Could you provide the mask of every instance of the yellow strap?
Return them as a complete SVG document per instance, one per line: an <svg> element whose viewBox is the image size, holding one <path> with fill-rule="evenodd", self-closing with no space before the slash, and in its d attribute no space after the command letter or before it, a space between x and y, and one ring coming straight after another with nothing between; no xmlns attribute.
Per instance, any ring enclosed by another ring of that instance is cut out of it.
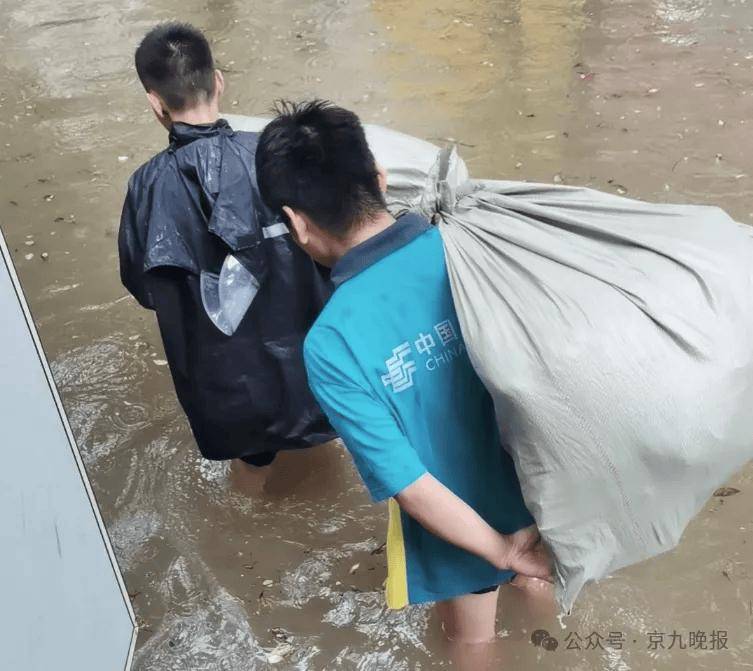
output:
<svg viewBox="0 0 753 671"><path fill-rule="evenodd" d="M389 499L388 505L389 515L387 538L387 552L388 574L386 584L386 600L388 608L395 609L401 609L409 604L406 559L400 508L395 499Z"/></svg>

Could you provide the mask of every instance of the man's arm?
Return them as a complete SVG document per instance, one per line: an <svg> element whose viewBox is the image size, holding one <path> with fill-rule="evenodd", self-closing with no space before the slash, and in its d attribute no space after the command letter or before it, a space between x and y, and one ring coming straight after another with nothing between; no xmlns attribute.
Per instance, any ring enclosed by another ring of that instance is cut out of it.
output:
<svg viewBox="0 0 753 671"><path fill-rule="evenodd" d="M492 527L465 502L435 478L427 473L397 494L395 498L401 508L430 532L448 542L479 556L498 568L513 570L525 576L551 580L551 562L539 539L535 526L529 527L513 534L503 536Z"/></svg>
<svg viewBox="0 0 753 671"><path fill-rule="evenodd" d="M352 359L350 348L332 328L314 327L307 340L304 351L310 386L322 408L352 454L363 480L376 500L394 497L403 510L436 536L479 556L501 569L510 569L527 576L548 579L550 572L548 558L539 541L538 531L532 527L504 536L491 527L469 505L429 474L387 406L374 395L358 366Z"/></svg>

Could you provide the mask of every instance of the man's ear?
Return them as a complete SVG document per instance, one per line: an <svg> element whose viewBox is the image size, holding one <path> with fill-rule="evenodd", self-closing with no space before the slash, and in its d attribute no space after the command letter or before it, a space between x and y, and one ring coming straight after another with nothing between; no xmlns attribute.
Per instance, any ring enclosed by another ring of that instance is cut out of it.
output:
<svg viewBox="0 0 753 671"><path fill-rule="evenodd" d="M224 77L222 73L219 69L215 69L214 73L215 81L215 97L218 99L223 95L225 86L225 82Z"/></svg>
<svg viewBox="0 0 753 671"><path fill-rule="evenodd" d="M283 206L283 210L288 220L290 231L297 243L304 246L308 243L310 238L308 222L305 217L300 213L287 206Z"/></svg>
<svg viewBox="0 0 753 671"><path fill-rule="evenodd" d="M381 166L382 165L377 164L378 179L379 187L382 193L386 193L387 189L387 181L388 177L386 169Z"/></svg>
<svg viewBox="0 0 753 671"><path fill-rule="evenodd" d="M151 91L147 91L146 96L150 106L159 122L165 127L169 128L171 122L169 113L158 95Z"/></svg>

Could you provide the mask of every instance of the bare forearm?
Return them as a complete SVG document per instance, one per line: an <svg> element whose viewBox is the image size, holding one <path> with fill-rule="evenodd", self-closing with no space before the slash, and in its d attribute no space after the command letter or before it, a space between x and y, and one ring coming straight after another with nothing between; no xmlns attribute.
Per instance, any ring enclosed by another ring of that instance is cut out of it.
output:
<svg viewBox="0 0 753 671"><path fill-rule="evenodd" d="M403 510L433 534L492 563L500 568L506 554L507 546L505 538L485 521L466 503L431 475L427 474L399 493L395 498Z"/></svg>

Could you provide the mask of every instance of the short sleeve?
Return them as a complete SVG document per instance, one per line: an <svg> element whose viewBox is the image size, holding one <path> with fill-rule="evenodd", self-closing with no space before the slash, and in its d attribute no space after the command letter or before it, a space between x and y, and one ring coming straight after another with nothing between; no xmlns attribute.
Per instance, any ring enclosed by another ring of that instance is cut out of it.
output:
<svg viewBox="0 0 753 671"><path fill-rule="evenodd" d="M373 393L349 349L337 332L325 327L315 326L305 341L304 355L310 388L330 422L345 443L367 488L375 501L380 501L397 494L425 474L427 470L392 414L390 408Z"/></svg>

